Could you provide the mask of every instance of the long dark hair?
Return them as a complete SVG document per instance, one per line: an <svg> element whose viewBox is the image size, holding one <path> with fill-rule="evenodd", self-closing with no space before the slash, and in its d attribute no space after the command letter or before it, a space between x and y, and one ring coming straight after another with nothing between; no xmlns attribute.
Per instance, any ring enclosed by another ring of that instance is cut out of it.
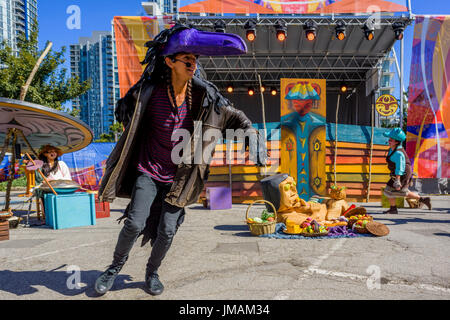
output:
<svg viewBox="0 0 450 320"><path fill-rule="evenodd" d="M44 163L42 167L42 172L46 178L47 177L51 174L49 173L54 173L57 171L58 165L58 157L55 158L54 163L52 167L50 167L50 163L49 165L47 158L44 154L42 154L39 156L39 160L43 161Z"/></svg>

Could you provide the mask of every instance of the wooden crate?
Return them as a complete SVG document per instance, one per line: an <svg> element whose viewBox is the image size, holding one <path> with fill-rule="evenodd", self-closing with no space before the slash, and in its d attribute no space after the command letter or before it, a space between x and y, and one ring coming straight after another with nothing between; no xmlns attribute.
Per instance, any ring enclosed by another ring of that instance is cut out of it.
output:
<svg viewBox="0 0 450 320"><path fill-rule="evenodd" d="M9 222L7 221L0 221L0 241L9 240Z"/></svg>
<svg viewBox="0 0 450 320"><path fill-rule="evenodd" d="M110 216L110 203L108 202L99 202L98 197L98 195L95 195L95 201L96 215L96 219L105 218L111 217Z"/></svg>

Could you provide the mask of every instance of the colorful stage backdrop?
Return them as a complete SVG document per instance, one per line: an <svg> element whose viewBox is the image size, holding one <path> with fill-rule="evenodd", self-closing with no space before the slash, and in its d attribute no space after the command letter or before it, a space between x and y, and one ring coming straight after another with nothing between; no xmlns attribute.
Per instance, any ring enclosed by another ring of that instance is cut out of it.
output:
<svg viewBox="0 0 450 320"><path fill-rule="evenodd" d="M147 49L145 43L153 39L159 32L165 28L170 28L171 16L165 16L161 18L151 17L128 17L116 16L114 19L114 29L116 40L118 71L121 96L123 97L129 89L132 86L138 81L143 71L143 67L140 62L144 59Z"/></svg>
<svg viewBox="0 0 450 320"><path fill-rule="evenodd" d="M83 188L96 191L100 187L100 182L103 176L107 159L115 145L115 143L93 143L81 150L71 153L65 154L60 158L68 165L73 180L80 184Z"/></svg>
<svg viewBox="0 0 450 320"><path fill-rule="evenodd" d="M417 16L414 32L413 49L412 55L409 92L409 104L407 122L407 153L414 167L414 172L421 178L450 178L450 142L449 138L450 130L450 89L449 85L450 69L450 16Z"/></svg>
<svg viewBox="0 0 450 320"><path fill-rule="evenodd" d="M281 79L280 97L281 126L281 167L283 173L287 173L297 181L297 188L300 197L307 201L314 194L326 195L326 174L325 169L326 147L326 80L322 79Z"/></svg>
<svg viewBox="0 0 450 320"><path fill-rule="evenodd" d="M9 175L9 171L11 162L10 161L12 156L10 155L5 155L5 156L0 164L0 182L8 181L7 180ZM18 162L15 167L16 170L15 179L17 179L23 175L19 170L21 164Z"/></svg>
<svg viewBox="0 0 450 320"><path fill-rule="evenodd" d="M246 14L319 14L346 13L399 12L404 12L408 11L406 0L393 0L389 1L379 0L199 0L179 0L179 12L200 13L223 13Z"/></svg>

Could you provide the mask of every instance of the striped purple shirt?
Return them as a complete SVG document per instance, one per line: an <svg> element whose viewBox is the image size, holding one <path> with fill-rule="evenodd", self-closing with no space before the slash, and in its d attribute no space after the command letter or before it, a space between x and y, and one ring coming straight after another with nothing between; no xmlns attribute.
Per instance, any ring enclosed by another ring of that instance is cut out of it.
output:
<svg viewBox="0 0 450 320"><path fill-rule="evenodd" d="M168 94L166 85L160 85L155 87L148 105L145 111L143 123L145 127L143 141L141 148L139 157L138 170L148 174L156 180L163 182L173 182L177 168L177 165L172 162L171 155L172 150L180 141L172 141L171 138L174 131L181 128L185 129L192 133L194 125L191 113L185 102L178 108L178 114L175 114L171 105Z"/></svg>

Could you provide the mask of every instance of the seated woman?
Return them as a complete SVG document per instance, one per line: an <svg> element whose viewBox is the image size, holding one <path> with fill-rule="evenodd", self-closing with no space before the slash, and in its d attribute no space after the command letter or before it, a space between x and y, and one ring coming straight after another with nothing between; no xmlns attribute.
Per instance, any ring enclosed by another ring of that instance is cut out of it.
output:
<svg viewBox="0 0 450 320"><path fill-rule="evenodd" d="M42 173L48 181L61 180L72 180L71 176L70 171L67 165L64 161L57 159L62 155L62 151L58 148L48 144L41 147L38 156L39 160L43 161L43 164L41 170ZM45 218L44 207L44 203L43 199L46 192L39 187L47 185L45 184L44 179L38 171L35 172L36 178L36 185L35 194L37 198L41 200L42 206L42 210ZM39 216L39 208L38 210L38 218Z"/></svg>
<svg viewBox="0 0 450 320"><path fill-rule="evenodd" d="M47 180L72 180L69 169L66 163L58 159L62 154L62 151L58 148L48 144L42 147L41 148L38 155L39 160L43 161L44 163L41 170ZM37 183L42 183L44 179L37 171L36 175Z"/></svg>

